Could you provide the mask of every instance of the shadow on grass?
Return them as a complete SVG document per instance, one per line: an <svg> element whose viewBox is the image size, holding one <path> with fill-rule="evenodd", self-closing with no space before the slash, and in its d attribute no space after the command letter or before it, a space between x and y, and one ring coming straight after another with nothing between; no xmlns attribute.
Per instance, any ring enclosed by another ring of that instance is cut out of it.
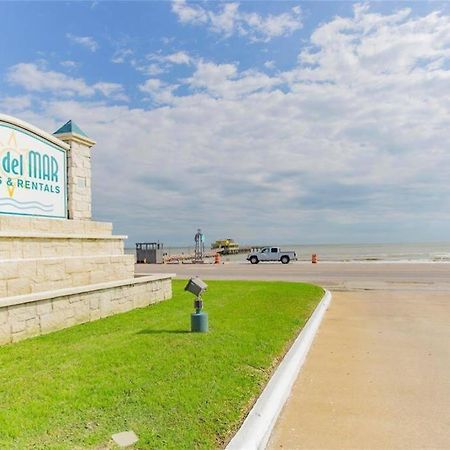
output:
<svg viewBox="0 0 450 450"><path fill-rule="evenodd" d="M191 333L191 331L187 330L176 330L158 329L143 329L136 333L139 334L184 334Z"/></svg>

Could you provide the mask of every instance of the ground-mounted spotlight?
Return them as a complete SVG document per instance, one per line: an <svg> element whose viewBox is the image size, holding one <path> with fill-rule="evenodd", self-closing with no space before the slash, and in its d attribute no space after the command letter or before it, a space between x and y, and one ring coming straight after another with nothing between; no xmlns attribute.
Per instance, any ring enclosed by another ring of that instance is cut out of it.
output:
<svg viewBox="0 0 450 450"><path fill-rule="evenodd" d="M203 300L201 299L201 295L207 288L207 284L203 282L200 278L196 277L190 279L185 287L185 291L189 292L196 296L194 303L195 312L191 314L191 332L208 332L208 314L203 311Z"/></svg>

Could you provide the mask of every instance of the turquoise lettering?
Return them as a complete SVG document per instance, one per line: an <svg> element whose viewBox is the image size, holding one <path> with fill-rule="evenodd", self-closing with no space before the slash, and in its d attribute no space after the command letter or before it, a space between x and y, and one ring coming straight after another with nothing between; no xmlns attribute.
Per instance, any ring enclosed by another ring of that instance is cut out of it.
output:
<svg viewBox="0 0 450 450"><path fill-rule="evenodd" d="M7 173L11 173L15 175L23 175L23 155L21 155L17 158L12 157L10 152L7 152L5 156L2 159L2 166L3 170Z"/></svg>
<svg viewBox="0 0 450 450"><path fill-rule="evenodd" d="M10 152L7 152L5 156L2 159L2 167L5 172L8 173L10 172L11 164L11 157Z"/></svg>
<svg viewBox="0 0 450 450"><path fill-rule="evenodd" d="M58 182L58 165L57 160L53 157L51 157L51 176L50 180L54 182Z"/></svg>
<svg viewBox="0 0 450 450"><path fill-rule="evenodd" d="M31 178L35 178L54 182L58 182L59 178L58 171L59 169L57 160L52 156L45 154L41 155L38 151L30 151L28 157L28 173ZM9 161L5 162L10 165Z"/></svg>
<svg viewBox="0 0 450 450"><path fill-rule="evenodd" d="M42 175L43 180L50 180L50 159L48 155L44 154L44 155L42 158L42 171L43 177Z"/></svg>
<svg viewBox="0 0 450 450"><path fill-rule="evenodd" d="M30 177L42 179L42 166L41 157L40 153L34 151L30 151L29 154L29 163L28 168Z"/></svg>
<svg viewBox="0 0 450 450"><path fill-rule="evenodd" d="M11 162L11 172L15 175L22 175L22 162L23 158L21 155L18 159L14 158Z"/></svg>

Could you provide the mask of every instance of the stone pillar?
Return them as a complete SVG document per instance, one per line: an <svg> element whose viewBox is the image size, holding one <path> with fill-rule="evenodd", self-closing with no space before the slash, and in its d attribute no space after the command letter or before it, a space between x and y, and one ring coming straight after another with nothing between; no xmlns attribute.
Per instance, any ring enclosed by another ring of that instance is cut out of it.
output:
<svg viewBox="0 0 450 450"><path fill-rule="evenodd" d="M95 145L95 141L89 138L73 121L69 121L54 133L56 137L70 145L70 149L67 154L67 192L68 218L76 220L91 220L91 147Z"/></svg>

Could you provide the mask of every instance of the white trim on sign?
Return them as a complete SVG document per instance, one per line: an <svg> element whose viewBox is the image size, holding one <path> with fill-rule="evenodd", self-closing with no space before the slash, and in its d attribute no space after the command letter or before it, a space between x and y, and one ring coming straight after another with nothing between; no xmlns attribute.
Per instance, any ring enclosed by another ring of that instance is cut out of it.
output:
<svg viewBox="0 0 450 450"><path fill-rule="evenodd" d="M4 122L10 124L28 131L60 147L65 150L70 150L70 145L62 141L53 135L46 132L26 122L11 116L4 114L0 114L0 122Z"/></svg>

